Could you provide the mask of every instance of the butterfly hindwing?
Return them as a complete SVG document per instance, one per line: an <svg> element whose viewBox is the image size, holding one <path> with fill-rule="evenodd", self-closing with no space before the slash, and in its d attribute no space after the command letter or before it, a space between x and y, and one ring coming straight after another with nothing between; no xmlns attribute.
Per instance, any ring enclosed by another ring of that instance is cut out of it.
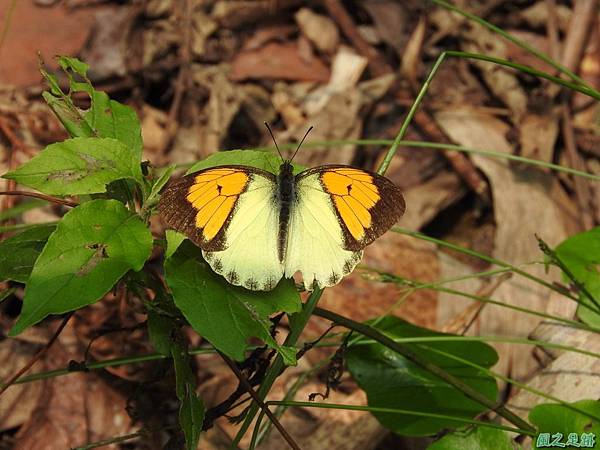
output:
<svg viewBox="0 0 600 450"><path fill-rule="evenodd" d="M325 287L337 284L341 278L351 272L360 260L363 252L346 249L344 231L341 227L330 196L323 188L319 179L319 173L305 171L296 177L296 198L290 214L285 265L285 277L291 277L299 270L302 274L304 284L307 289L311 290L315 287Z"/></svg>
<svg viewBox="0 0 600 450"><path fill-rule="evenodd" d="M269 172L246 166L221 166L203 170L174 181L163 191L159 205L159 212L170 227L185 234L202 249L203 255L214 271L224 276L230 283L256 290L272 290L283 275L283 266L278 258L277 235L279 220L277 203L277 188L275 176Z"/></svg>

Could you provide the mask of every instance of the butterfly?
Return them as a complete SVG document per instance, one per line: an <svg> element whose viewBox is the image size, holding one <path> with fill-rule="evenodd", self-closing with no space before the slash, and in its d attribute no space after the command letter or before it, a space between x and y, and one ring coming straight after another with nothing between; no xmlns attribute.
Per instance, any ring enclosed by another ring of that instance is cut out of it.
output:
<svg viewBox="0 0 600 450"><path fill-rule="evenodd" d="M311 290L335 285L355 268L362 257L362 250L396 223L405 211L405 201L399 188L388 179L373 172L345 165L324 165L305 170L294 176L293 172L291 160L282 160L277 176L268 171L245 165L228 165L211 167L170 182L162 193L159 203L159 213L168 226L184 234L201 249L204 258L215 272L223 276L229 283L257 291L268 291L273 289L283 277L288 278L301 271L305 288Z"/></svg>

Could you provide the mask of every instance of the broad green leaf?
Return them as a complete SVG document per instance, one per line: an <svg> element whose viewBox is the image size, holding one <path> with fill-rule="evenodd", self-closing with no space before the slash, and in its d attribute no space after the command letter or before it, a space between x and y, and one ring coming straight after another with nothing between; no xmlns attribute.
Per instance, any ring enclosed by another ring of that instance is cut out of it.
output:
<svg viewBox="0 0 600 450"><path fill-rule="evenodd" d="M190 366L191 361L181 337L181 335L171 348L171 352L173 359L176 377L176 393L181 403L179 414L179 421L185 437L186 445L186 450L196 450L202 428L205 413L204 406L202 401L195 392L195 379Z"/></svg>
<svg viewBox="0 0 600 450"><path fill-rule="evenodd" d="M456 431L448 434L432 444L426 450L516 450L522 448L512 440L508 433L502 430L483 426L477 426L462 430Z"/></svg>
<svg viewBox="0 0 600 450"><path fill-rule="evenodd" d="M550 433L550 440L553 440L553 435L559 433L563 436L561 440L564 444L568 439L569 434L573 433L577 434L578 443L583 444L582 439L590 439L589 434L587 438L582 437L582 433L590 433L595 435L595 439L600 438L600 420L594 419L560 404L539 404L532 409L529 414L529 420L538 428L539 434L537 439L534 439L534 448L540 448L547 447L547 445L536 445L544 443L540 436L544 433ZM571 404L571 405L587 412L597 417L600 417L600 402L596 400L582 400Z"/></svg>
<svg viewBox="0 0 600 450"><path fill-rule="evenodd" d="M571 236L560 244L555 251L557 256L566 266L570 270L577 280L581 282L596 300L600 304L600 226L594 229ZM591 326L600 327L600 314L584 306L580 305L577 310L577 314L582 321ZM580 300L585 304L590 304L589 299L582 293L579 294Z"/></svg>
<svg viewBox="0 0 600 450"><path fill-rule="evenodd" d="M276 288L269 292L258 292L231 285L222 277L214 273L202 259L200 250L188 241L184 241L175 253L165 263L165 274L167 283L172 291L175 303L194 329L220 351L238 361L244 360L249 338L258 337L271 347L279 351L288 365L295 364L295 352L279 346L270 333L271 323L268 318L272 314L279 311L294 313L301 309L300 299L292 280L282 280Z"/></svg>
<svg viewBox="0 0 600 450"><path fill-rule="evenodd" d="M7 173L2 176L50 195L74 195L106 192L106 185L113 181L126 178L133 178L139 181L142 177L139 160L122 142L109 138L75 138L50 145L32 159L13 171Z"/></svg>
<svg viewBox="0 0 600 450"><path fill-rule="evenodd" d="M232 150L228 151L223 151L212 154L203 160L196 163L187 171L187 174L193 173L206 168L227 165L245 165L262 169L275 174L279 173L279 168L282 163L281 158L277 155L269 152L252 150ZM296 174L305 169L300 165L294 165L294 173Z"/></svg>
<svg viewBox="0 0 600 450"><path fill-rule="evenodd" d="M75 207L65 215L49 238L40 255L37 259L27 283L22 311L18 320L10 333L13 337L50 314L59 314L75 310L101 299L128 270L140 270L150 255L152 247L152 235L137 215L133 214L121 203L115 200L93 200Z"/></svg>
<svg viewBox="0 0 600 450"><path fill-rule="evenodd" d="M378 343L369 344L359 343L348 348L347 359L348 367L353 377L367 394L369 406L413 410L420 412L450 415L462 418L472 418L483 411L485 407L466 397L455 388L411 362L392 350ZM497 388L495 380L480 370L464 365L449 357L436 353L433 349L454 355L485 367L491 367L497 360L497 355L493 348L484 343L470 341L460 342L452 341L444 342L438 341L425 343L408 343L404 344L422 357L453 375L492 400L496 400ZM375 417L387 428L396 433L408 436L421 436L434 434L444 428L457 427L464 423L444 419L386 413L374 413ZM409 338L445 335L427 329L415 326L396 317L387 316L374 327L391 338Z"/></svg>
<svg viewBox="0 0 600 450"><path fill-rule="evenodd" d="M18 282L25 283L29 277L34 264L51 234L57 226L53 225L41 225L29 228L24 231L1 242L0 243L0 281L7 280L13 280Z"/></svg>
<svg viewBox="0 0 600 450"><path fill-rule="evenodd" d="M139 165L141 158L143 144L142 143L140 123L136 113L131 107L110 99L106 93L99 91L94 91L92 95L92 106L85 114L86 120L99 137L112 138L119 140L133 153L134 157Z"/></svg>

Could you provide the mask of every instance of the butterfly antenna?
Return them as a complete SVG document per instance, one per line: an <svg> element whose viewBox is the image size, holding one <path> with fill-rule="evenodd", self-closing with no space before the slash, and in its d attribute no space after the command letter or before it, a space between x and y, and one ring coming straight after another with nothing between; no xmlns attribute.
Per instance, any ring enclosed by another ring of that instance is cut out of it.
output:
<svg viewBox="0 0 600 450"><path fill-rule="evenodd" d="M273 133L271 128L267 122L265 120L264 124L268 130L271 136L276 148L279 155L283 163L284 159L276 141Z"/></svg>
<svg viewBox="0 0 600 450"><path fill-rule="evenodd" d="M303 143L306 138L310 132L314 127L312 126L310 126L308 130L306 132L304 136L298 145L297 149L295 151L290 159L290 161L292 161Z"/></svg>

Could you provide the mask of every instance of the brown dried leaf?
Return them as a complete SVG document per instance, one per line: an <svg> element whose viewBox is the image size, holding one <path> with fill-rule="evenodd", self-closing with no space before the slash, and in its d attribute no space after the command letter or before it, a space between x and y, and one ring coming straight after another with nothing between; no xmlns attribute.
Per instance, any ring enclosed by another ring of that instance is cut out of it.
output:
<svg viewBox="0 0 600 450"><path fill-rule="evenodd" d="M573 402L583 399L596 399L600 397L600 385L597 381L600 365L598 358L573 352L562 352L557 356L556 350L544 349L547 354L556 359L535 377L527 383L529 387L559 398L567 402ZM592 352L600 353L600 336L596 333L566 327L562 324L554 324L548 323L537 328L531 338L543 340L557 344L575 347ZM537 404L545 402L543 398L530 392L522 390L510 400L507 406L525 418L528 411Z"/></svg>
<svg viewBox="0 0 600 450"><path fill-rule="evenodd" d="M164 152L169 142L169 137L167 129L168 117L166 113L161 110L154 108L146 104L142 108L142 119L141 128L144 145L143 158L149 160L156 166L161 166L168 163L165 161Z"/></svg>
<svg viewBox="0 0 600 450"><path fill-rule="evenodd" d="M402 56L401 67L400 72L410 81L412 86L417 87L418 85L418 77L421 65L421 51L425 35L426 27L426 21L425 16L421 16L410 37Z"/></svg>
<svg viewBox="0 0 600 450"><path fill-rule="evenodd" d="M318 50L325 53L332 53L336 50L339 43L339 32L334 22L329 17L315 13L308 8L300 8L294 17L303 34L315 45Z"/></svg>
<svg viewBox="0 0 600 450"><path fill-rule="evenodd" d="M547 26L549 18L549 9L550 2L544 1L538 1L529 7L521 9L517 14L519 16L523 19L533 28L543 28ZM556 15L559 31L566 32L573 11L568 6L559 4L554 4L554 14Z"/></svg>
<svg viewBox="0 0 600 450"><path fill-rule="evenodd" d="M271 0L220 0L215 3L212 12L213 18L219 22L223 27L230 28L235 28L241 25L252 23L274 14L281 10L287 9L303 3L301 0L278 0L276 3Z"/></svg>
<svg viewBox="0 0 600 450"><path fill-rule="evenodd" d="M402 218L402 226L409 229L417 230L428 223L436 217L438 213L463 197L467 192L459 177L453 172L443 170L430 179L420 184L418 184L404 191L404 195L407 205L410 205Z"/></svg>
<svg viewBox="0 0 600 450"><path fill-rule="evenodd" d="M42 394L43 386L41 383L28 383L26 384L19 384L11 386L2 396L2 400L0 403L0 430L5 430L21 425L30 417ZM41 346L15 339L4 339L0 344L0 380L6 380L28 363L39 350ZM44 364L38 363L35 367L34 371L40 371L44 369Z"/></svg>
<svg viewBox="0 0 600 450"><path fill-rule="evenodd" d="M322 61L315 57L305 60L301 56L296 43L280 43L272 42L256 50L243 50L234 57L231 68L230 78L235 81L242 81L248 79L279 79L295 81L306 81L325 82L329 80L330 73Z"/></svg>
<svg viewBox="0 0 600 450"><path fill-rule="evenodd" d="M505 57L511 61L532 67L535 69L548 73L554 73L555 69L529 52L525 50L513 43L506 41L506 55ZM546 54L550 54L551 50L547 36L526 31L520 30L511 30L505 30L512 35L522 40L531 46Z"/></svg>
<svg viewBox="0 0 600 450"><path fill-rule="evenodd" d="M523 118L520 125L520 133L519 138L521 155L530 158L547 162L552 162L554 152L554 148L558 134L559 128L558 117L551 115L540 115L532 113L527 113ZM544 170L548 172L549 168Z"/></svg>
<svg viewBox="0 0 600 450"><path fill-rule="evenodd" d="M126 402L122 395L113 390L94 374L80 373L73 373L64 378L56 378L43 381L43 393L33 413L16 435L15 450L50 450L80 446L88 442L123 434L131 431L131 422L125 410ZM70 359L77 359L81 357L72 327L68 325L45 357L49 369L53 369L66 367ZM106 448L117 448L113 445Z"/></svg>
<svg viewBox="0 0 600 450"><path fill-rule="evenodd" d="M0 11L0 22L2 26L9 25L0 50L0 84L6 84L18 86L28 86L41 83L41 76L39 70L38 52L44 58L50 68L55 68L54 56L58 54L74 55L78 53L87 39L94 19L89 9L70 10L62 5L47 8L36 6L32 1L17 1L9 22L9 4L4 4Z"/></svg>
<svg viewBox="0 0 600 450"><path fill-rule="evenodd" d="M121 77L127 74L129 51L127 42L132 26L137 15L137 10L132 7L126 7L122 5L118 7L111 7L98 10L93 14L94 22L91 36L82 52L81 57L90 66L89 75L94 80L106 79L110 77Z"/></svg>
<svg viewBox="0 0 600 450"><path fill-rule="evenodd" d="M191 32L191 39L192 37L191 48L192 54L197 57L203 56L205 52L205 46L207 38L213 34L217 30L218 26L216 22L212 18L207 15L200 9L196 8L193 12L191 24L192 27Z"/></svg>
<svg viewBox="0 0 600 450"><path fill-rule="evenodd" d="M481 71L482 75L488 86L496 96L502 100L511 110L513 122L518 123L526 111L528 102L526 93L520 84L514 71L509 70L503 67L483 61L471 60L471 64L475 65ZM462 46L462 50L470 52L479 53L507 59L507 45L505 40L499 39L496 34L472 23L468 23L463 29L462 35L464 39Z"/></svg>
<svg viewBox="0 0 600 450"><path fill-rule="evenodd" d="M488 176L493 196L495 221L497 226L493 256L516 265L542 259L535 237L537 233L552 247L567 237L560 212L549 193L552 179L549 175L531 169L523 170L513 169L507 161L472 155L472 161ZM480 148L483 141L486 149L511 154L511 147L505 136L509 128L505 123L492 116L466 109L441 111L435 116L443 130L456 142L467 147ZM540 322L539 318L489 305L480 316L480 327L482 334L502 334L516 337L528 335ZM552 294L548 289L520 277L515 277L500 286L493 297L522 307L544 311ZM504 356L500 360L504 371L512 367L517 378L528 373L535 365L531 358L513 346L501 345ZM526 266L527 271L541 278L550 279L542 266Z"/></svg>
<svg viewBox="0 0 600 450"><path fill-rule="evenodd" d="M394 48L400 58L404 52L404 48L407 37L407 33L405 27L408 19L408 15L402 3L392 0L365 0L361 5L366 10L373 20L376 32L381 40Z"/></svg>
<svg viewBox="0 0 600 450"><path fill-rule="evenodd" d="M243 45L243 50L253 50L262 47L267 43L271 41L278 41L280 42L288 40L288 37L297 31L297 27L293 25L289 25L273 24L275 25L264 26L257 30L253 35L246 39Z"/></svg>

